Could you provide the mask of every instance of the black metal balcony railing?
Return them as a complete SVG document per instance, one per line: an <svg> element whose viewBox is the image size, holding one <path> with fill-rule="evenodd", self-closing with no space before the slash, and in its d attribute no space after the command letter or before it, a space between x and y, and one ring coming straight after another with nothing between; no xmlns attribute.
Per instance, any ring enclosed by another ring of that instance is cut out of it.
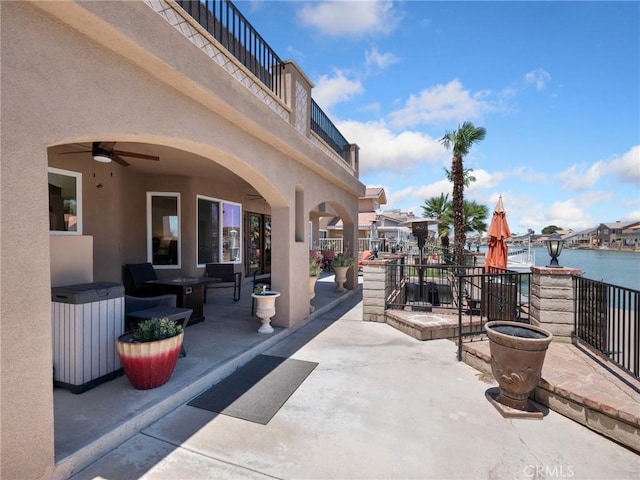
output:
<svg viewBox="0 0 640 480"><path fill-rule="evenodd" d="M586 344L635 377L639 379L640 371L640 291L625 288L581 277L575 277L575 314L574 337L578 340Z"/></svg>
<svg viewBox="0 0 640 480"><path fill-rule="evenodd" d="M285 101L282 77L283 62L267 43L238 10L229 0L177 0L178 4L225 48L248 69L268 88L277 96ZM318 105L312 99L311 110L311 130L321 137L335 152L348 162L350 145Z"/></svg>
<svg viewBox="0 0 640 480"><path fill-rule="evenodd" d="M324 141L337 153L346 161L348 161L350 147L348 142L335 126L329 118L312 98L311 109L311 130L317 134Z"/></svg>
<svg viewBox="0 0 640 480"><path fill-rule="evenodd" d="M229 0L177 0L178 4L225 48L248 69L266 86L276 95L281 98L284 93L282 83L281 71L283 67L283 62L260 35Z"/></svg>

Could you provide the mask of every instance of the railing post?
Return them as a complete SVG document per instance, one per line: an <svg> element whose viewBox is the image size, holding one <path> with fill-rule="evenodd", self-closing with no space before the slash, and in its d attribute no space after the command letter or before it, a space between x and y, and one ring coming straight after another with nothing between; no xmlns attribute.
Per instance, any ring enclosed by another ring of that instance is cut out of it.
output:
<svg viewBox="0 0 640 480"><path fill-rule="evenodd" d="M573 276L578 276L582 274L581 270L567 267L557 268L531 266L531 273L530 321L532 325L539 326L548 330L554 335L554 340L567 343L571 342L571 336L574 326L574 299Z"/></svg>
<svg viewBox="0 0 640 480"><path fill-rule="evenodd" d="M284 84L283 88L285 97L284 100L291 110L290 123L301 133L306 137L310 137L311 109L311 96L312 84L295 62L289 60L284 62L282 73L284 80Z"/></svg>
<svg viewBox="0 0 640 480"><path fill-rule="evenodd" d="M385 323L385 314L387 283L387 264L389 260L379 259L381 260L369 260L363 262L363 320L366 321Z"/></svg>

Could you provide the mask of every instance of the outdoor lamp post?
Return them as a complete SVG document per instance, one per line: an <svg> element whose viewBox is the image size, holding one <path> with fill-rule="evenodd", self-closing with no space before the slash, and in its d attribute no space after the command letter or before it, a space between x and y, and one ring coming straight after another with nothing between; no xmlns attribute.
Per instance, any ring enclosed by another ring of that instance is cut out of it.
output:
<svg viewBox="0 0 640 480"><path fill-rule="evenodd" d="M418 268L419 280L419 299L422 304L423 301L423 282L424 278L423 251L425 244L425 240L428 236L429 231L428 229L429 225L438 224L440 220L432 219L423 219L413 218L407 221L401 226L411 227L412 233L417 240L419 252L419 264Z"/></svg>
<svg viewBox="0 0 640 480"><path fill-rule="evenodd" d="M425 244L425 240L428 235L428 227L431 222L425 220L423 221L415 221L411 222L412 233L417 239L419 254L419 266L418 270L419 276L419 301L423 302L423 284L424 280L423 251Z"/></svg>
<svg viewBox="0 0 640 480"><path fill-rule="evenodd" d="M378 235L377 220L372 220L370 228L370 243L371 243L370 247L372 250L373 258L378 258L378 250L379 240Z"/></svg>
<svg viewBox="0 0 640 480"><path fill-rule="evenodd" d="M558 257L559 257L563 247L564 241L560 235L555 231L552 235L550 235L546 241L547 250L551 258L551 262L547 267L555 268L559 268L561 267L558 262Z"/></svg>

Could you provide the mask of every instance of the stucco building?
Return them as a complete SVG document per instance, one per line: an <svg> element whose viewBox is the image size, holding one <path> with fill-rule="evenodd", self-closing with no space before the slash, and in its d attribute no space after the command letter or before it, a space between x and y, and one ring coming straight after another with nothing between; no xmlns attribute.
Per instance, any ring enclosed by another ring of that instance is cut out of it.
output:
<svg viewBox="0 0 640 480"><path fill-rule="evenodd" d="M273 287L282 293L273 324L291 328L308 317L308 260L310 220L340 215L344 242L357 246L358 200L366 191L358 176L358 146L347 143L312 99L312 84L293 62L283 61L262 45L253 50L259 39L249 27L234 32L234 23L221 21L198 2L151 0L122 2L0 2L2 42L1 134L1 247L0 452L1 478L49 478L55 467L52 367L51 287L94 281L121 282L124 263L154 262L159 275L201 276L206 262L235 262L246 276L259 267L271 270ZM357 284L355 271L346 284L348 288ZM228 39L224 46L215 36Z"/></svg>

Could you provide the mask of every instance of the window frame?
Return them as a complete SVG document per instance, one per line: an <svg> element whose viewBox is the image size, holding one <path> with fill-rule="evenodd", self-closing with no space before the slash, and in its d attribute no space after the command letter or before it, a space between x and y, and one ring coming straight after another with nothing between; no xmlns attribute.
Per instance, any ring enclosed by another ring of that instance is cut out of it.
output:
<svg viewBox="0 0 640 480"><path fill-rule="evenodd" d="M53 174L62 175L75 178L76 188L76 231L60 230L53 230L49 229L49 235L68 235L79 236L83 235L82 194L82 173L74 171L56 168L52 167L48 167L47 172L49 180L49 174ZM49 185L49 181L46 183Z"/></svg>
<svg viewBox="0 0 640 480"><path fill-rule="evenodd" d="M196 243L195 260L197 268L202 268L206 266L206 263L199 263L200 237L199 226L200 206L200 200L218 204L218 214L219 218L218 231L218 257L220 261L216 263L235 264L243 264L243 233L244 229L242 220L243 216L243 207L241 203L231 201L199 194L196 197L196 210L195 235ZM225 216L224 213L225 205L239 208L239 215L237 221L237 225L233 225L238 230L237 239L238 256L234 261L223 260L225 251L224 244L224 232L225 224L224 220Z"/></svg>
<svg viewBox="0 0 640 480"><path fill-rule="evenodd" d="M180 192L166 192L148 191L146 194L146 219L147 261L153 265L154 269L180 269L182 263L181 252L182 248L181 221L181 196ZM153 222L152 209L154 197L169 197L176 198L177 222L177 264L155 264L153 261Z"/></svg>

